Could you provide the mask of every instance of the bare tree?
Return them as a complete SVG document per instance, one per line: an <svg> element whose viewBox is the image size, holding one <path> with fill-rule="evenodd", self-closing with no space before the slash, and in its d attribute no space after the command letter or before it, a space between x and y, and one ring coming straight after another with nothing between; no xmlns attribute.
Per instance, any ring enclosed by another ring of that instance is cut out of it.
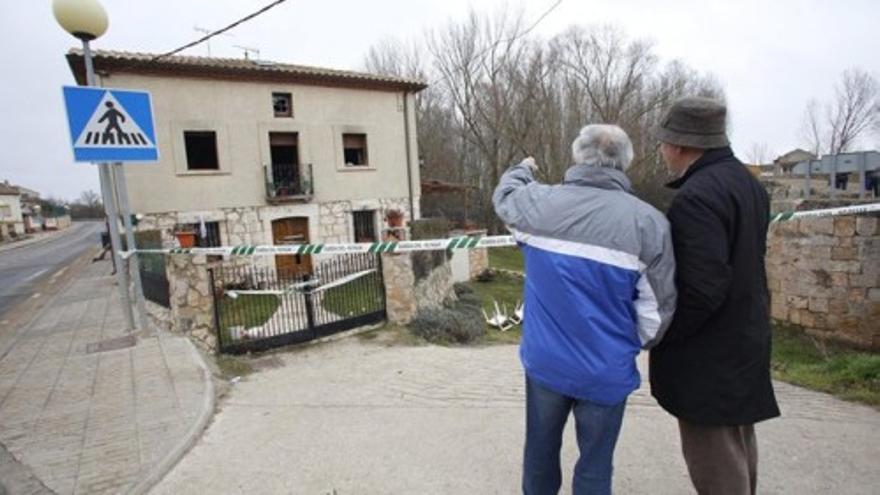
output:
<svg viewBox="0 0 880 495"><path fill-rule="evenodd" d="M850 69L843 73L842 80L835 90L835 98L828 110L828 121L830 129L830 142L829 149L832 154L848 151L857 139L877 121L878 89L877 81L868 73L860 69Z"/></svg>
<svg viewBox="0 0 880 495"><path fill-rule="evenodd" d="M463 21L451 23L426 35L423 43L404 44L389 39L371 49L364 62L369 71L430 80L431 86L419 94L418 116L419 149L424 162L422 177L448 179L472 186L471 204L480 205L480 221L495 232L501 229L491 206L491 194L503 170L513 162L530 155L541 164L541 181L560 182L571 161L570 144L582 126L591 123L615 123L630 135L636 156L630 174L637 192L646 200L663 209L673 194L662 186L669 177L657 151L651 128L657 124L666 108L681 95L696 94L723 98L723 92L717 81L701 75L676 60L662 65L649 42L628 39L622 30L610 26L574 27L547 42L531 35L520 13L502 11L492 16L473 12Z"/></svg>
<svg viewBox="0 0 880 495"><path fill-rule="evenodd" d="M757 165L766 164L772 156L772 154L766 142L754 142L746 153L746 158L750 164Z"/></svg>
<svg viewBox="0 0 880 495"><path fill-rule="evenodd" d="M814 155L818 157L825 151L824 132L820 116L819 104L817 100L813 99L808 102L805 109L800 130L800 136L803 142L807 143L808 150Z"/></svg>
<svg viewBox="0 0 880 495"><path fill-rule="evenodd" d="M880 88L876 79L864 70L856 68L847 70L842 74L840 83L836 86L834 99L824 105L824 116L820 112L820 104L815 100L811 100L805 109L801 131L801 138L817 156L823 153L835 154L850 151L860 138L873 128L880 126Z"/></svg>

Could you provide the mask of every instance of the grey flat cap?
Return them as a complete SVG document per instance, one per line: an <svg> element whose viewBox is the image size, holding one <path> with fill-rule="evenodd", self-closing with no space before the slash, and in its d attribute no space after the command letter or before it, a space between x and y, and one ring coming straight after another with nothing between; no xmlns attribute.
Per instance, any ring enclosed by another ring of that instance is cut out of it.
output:
<svg viewBox="0 0 880 495"><path fill-rule="evenodd" d="M720 101L704 97L684 97L674 102L664 115L659 125L654 127L653 132L655 138L662 142L675 145L703 149L719 148L729 146L729 141L726 134L726 106Z"/></svg>

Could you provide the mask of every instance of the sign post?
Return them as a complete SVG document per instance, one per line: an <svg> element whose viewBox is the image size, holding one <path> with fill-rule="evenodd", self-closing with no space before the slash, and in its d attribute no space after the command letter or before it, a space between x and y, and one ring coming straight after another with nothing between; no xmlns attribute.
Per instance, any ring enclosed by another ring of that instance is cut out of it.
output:
<svg viewBox="0 0 880 495"><path fill-rule="evenodd" d="M92 87L95 83L90 53L87 48L85 52L88 87L64 87L63 91L75 161L84 162L99 162L99 167L102 192L117 269L117 280L129 332L135 328L134 317L129 296L129 278L134 277L134 287L141 327L146 330L148 324L137 259L133 257L131 271L128 262L119 255L123 250L120 236L118 218L122 216L126 230L127 249L136 248L130 217L129 204L122 162L146 162L158 160L158 156L150 95L145 92ZM117 162L113 170L109 162Z"/></svg>

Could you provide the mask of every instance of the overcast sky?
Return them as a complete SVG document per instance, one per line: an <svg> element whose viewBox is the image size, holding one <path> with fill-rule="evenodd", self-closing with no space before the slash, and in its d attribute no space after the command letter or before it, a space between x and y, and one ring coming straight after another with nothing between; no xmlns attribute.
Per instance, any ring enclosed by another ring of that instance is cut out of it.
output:
<svg viewBox="0 0 880 495"><path fill-rule="evenodd" d="M809 98L829 99L843 69L858 66L880 78L880 38L877 34L880 7L876 0L811 1L807 0L665 0L566 0L535 29L537 34L549 38L573 24L617 24L631 37L651 39L663 60L680 59L695 69L715 75L726 90L732 119L734 148L744 157L753 143L764 142L776 156L799 145L798 131L804 107ZM0 1L2 89L0 93L0 177L52 196L73 199L86 189L98 190L97 171L92 165L73 163L61 97L61 86L73 82L63 54L78 43L56 24L51 13L51 0ZM214 56L242 56L235 44L259 48L262 59L341 68L359 69L368 46L388 36L409 38L452 19L461 19L472 5L479 10L492 10L501 0L373 0L369 1L291 0L233 31L233 36L214 38L210 47ZM111 20L107 34L92 44L94 48L149 52L167 51L201 36L193 27L218 28L266 4L269 0L154 0L148 1L102 0ZM527 17L534 20L556 0L535 0L524 3ZM206 56L208 48L203 45L186 52ZM880 143L874 137L863 144L876 149Z"/></svg>

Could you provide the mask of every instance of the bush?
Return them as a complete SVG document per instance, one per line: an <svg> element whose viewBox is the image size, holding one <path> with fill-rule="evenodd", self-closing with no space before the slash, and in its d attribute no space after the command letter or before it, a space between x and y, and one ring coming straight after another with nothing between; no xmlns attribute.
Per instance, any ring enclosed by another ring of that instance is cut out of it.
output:
<svg viewBox="0 0 880 495"><path fill-rule="evenodd" d="M459 301L441 308L420 310L409 326L410 331L417 336L434 343L468 343L476 341L485 335L486 329L479 307L479 302L475 305Z"/></svg>

